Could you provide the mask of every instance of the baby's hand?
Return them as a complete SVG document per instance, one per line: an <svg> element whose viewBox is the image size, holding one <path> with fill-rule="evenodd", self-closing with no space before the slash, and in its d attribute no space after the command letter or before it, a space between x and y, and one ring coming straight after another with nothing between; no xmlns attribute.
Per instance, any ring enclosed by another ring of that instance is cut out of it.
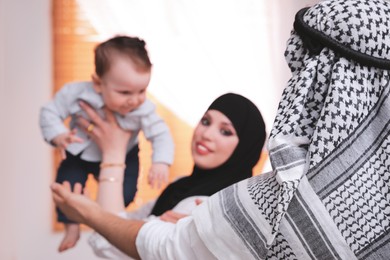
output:
<svg viewBox="0 0 390 260"><path fill-rule="evenodd" d="M52 141L52 142L60 151L63 160L64 159L66 158L66 154L65 151L68 145L75 142L80 143L84 142L83 141L83 139L77 136L76 135L77 130L75 129L70 130L72 131L56 136Z"/></svg>
<svg viewBox="0 0 390 260"><path fill-rule="evenodd" d="M162 163L153 163L149 172L148 179L148 184L152 186L152 188L158 188L158 189L164 184L168 182L169 168L170 167L166 164Z"/></svg>

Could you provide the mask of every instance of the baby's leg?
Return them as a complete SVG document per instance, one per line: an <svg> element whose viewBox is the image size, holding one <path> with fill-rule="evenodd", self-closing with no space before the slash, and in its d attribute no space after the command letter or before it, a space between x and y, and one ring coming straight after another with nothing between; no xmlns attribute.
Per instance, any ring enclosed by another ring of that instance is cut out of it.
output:
<svg viewBox="0 0 390 260"><path fill-rule="evenodd" d="M123 192L125 207L126 207L133 201L136 194L137 188L137 184L139 172L139 162L138 151L139 153L138 145L128 152L128 153L126 157L126 167L124 176L123 187Z"/></svg>
<svg viewBox="0 0 390 260"><path fill-rule="evenodd" d="M84 187L88 176L88 172L85 168L84 163L78 156L74 156L68 153L66 159L62 161L59 167L57 175L56 182L61 183L65 181L69 181L73 190L73 188L75 183L81 183ZM69 220L57 207L58 221L64 223L65 231L64 237L62 241L59 246L58 251L61 252L66 250L75 246L80 236L80 229L79 224Z"/></svg>
<svg viewBox="0 0 390 260"><path fill-rule="evenodd" d="M58 249L59 252L62 252L75 246L80 237L80 225L76 223L66 223L65 226L65 234L63 240L62 240Z"/></svg>

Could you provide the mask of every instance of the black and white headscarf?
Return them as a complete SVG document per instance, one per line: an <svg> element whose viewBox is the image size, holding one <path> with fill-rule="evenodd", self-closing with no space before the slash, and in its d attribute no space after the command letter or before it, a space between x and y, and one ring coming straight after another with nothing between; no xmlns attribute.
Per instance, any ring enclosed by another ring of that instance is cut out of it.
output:
<svg viewBox="0 0 390 260"><path fill-rule="evenodd" d="M390 59L390 2L383 0L337 0L323 2L297 13L294 29L288 42L285 54L292 76L285 88L268 144L273 171L246 180L225 189L200 206L205 210L197 210L194 217L201 239L208 242L207 246L219 259L390 259Z"/></svg>

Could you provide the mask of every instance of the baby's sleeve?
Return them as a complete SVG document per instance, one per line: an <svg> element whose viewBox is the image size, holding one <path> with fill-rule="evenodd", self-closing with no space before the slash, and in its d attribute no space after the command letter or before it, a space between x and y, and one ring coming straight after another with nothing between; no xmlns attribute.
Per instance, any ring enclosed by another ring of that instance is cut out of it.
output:
<svg viewBox="0 0 390 260"><path fill-rule="evenodd" d="M42 134L46 142L50 142L54 138L59 135L68 131L69 131L63 122L70 114L70 109L72 105L75 101L77 97L74 93L76 89L72 84L67 84L57 92L52 100L42 107L40 111L39 122Z"/></svg>
<svg viewBox="0 0 390 260"><path fill-rule="evenodd" d="M149 111L149 113L141 118L141 122L142 130L147 140L151 141L153 151L152 158L152 163L165 163L169 165L173 164L174 154L174 144L172 136L170 130L168 126L165 122L156 112L153 105L153 109Z"/></svg>

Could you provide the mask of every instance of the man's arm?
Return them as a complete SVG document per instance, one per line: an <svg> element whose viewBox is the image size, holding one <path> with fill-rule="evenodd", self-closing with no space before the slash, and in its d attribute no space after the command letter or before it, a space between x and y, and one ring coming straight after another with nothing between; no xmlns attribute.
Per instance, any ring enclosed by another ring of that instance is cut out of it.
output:
<svg viewBox="0 0 390 260"><path fill-rule="evenodd" d="M130 220L124 219L116 215L103 210L98 204L81 193L82 188L80 184L76 184L72 193L69 182L64 182L64 184L54 183L51 186L54 201L59 208L71 219L75 221L89 226L108 240L112 244L120 250L132 257L139 259L138 252L136 248L135 242L139 231L145 222L137 220Z"/></svg>
<svg viewBox="0 0 390 260"><path fill-rule="evenodd" d="M93 216L88 219L88 223L84 223L89 226L104 237L113 245L126 254L136 259L140 259L136 246L135 242L139 231L145 222L144 221L136 220L125 219L118 216L110 213L101 209L100 213Z"/></svg>

